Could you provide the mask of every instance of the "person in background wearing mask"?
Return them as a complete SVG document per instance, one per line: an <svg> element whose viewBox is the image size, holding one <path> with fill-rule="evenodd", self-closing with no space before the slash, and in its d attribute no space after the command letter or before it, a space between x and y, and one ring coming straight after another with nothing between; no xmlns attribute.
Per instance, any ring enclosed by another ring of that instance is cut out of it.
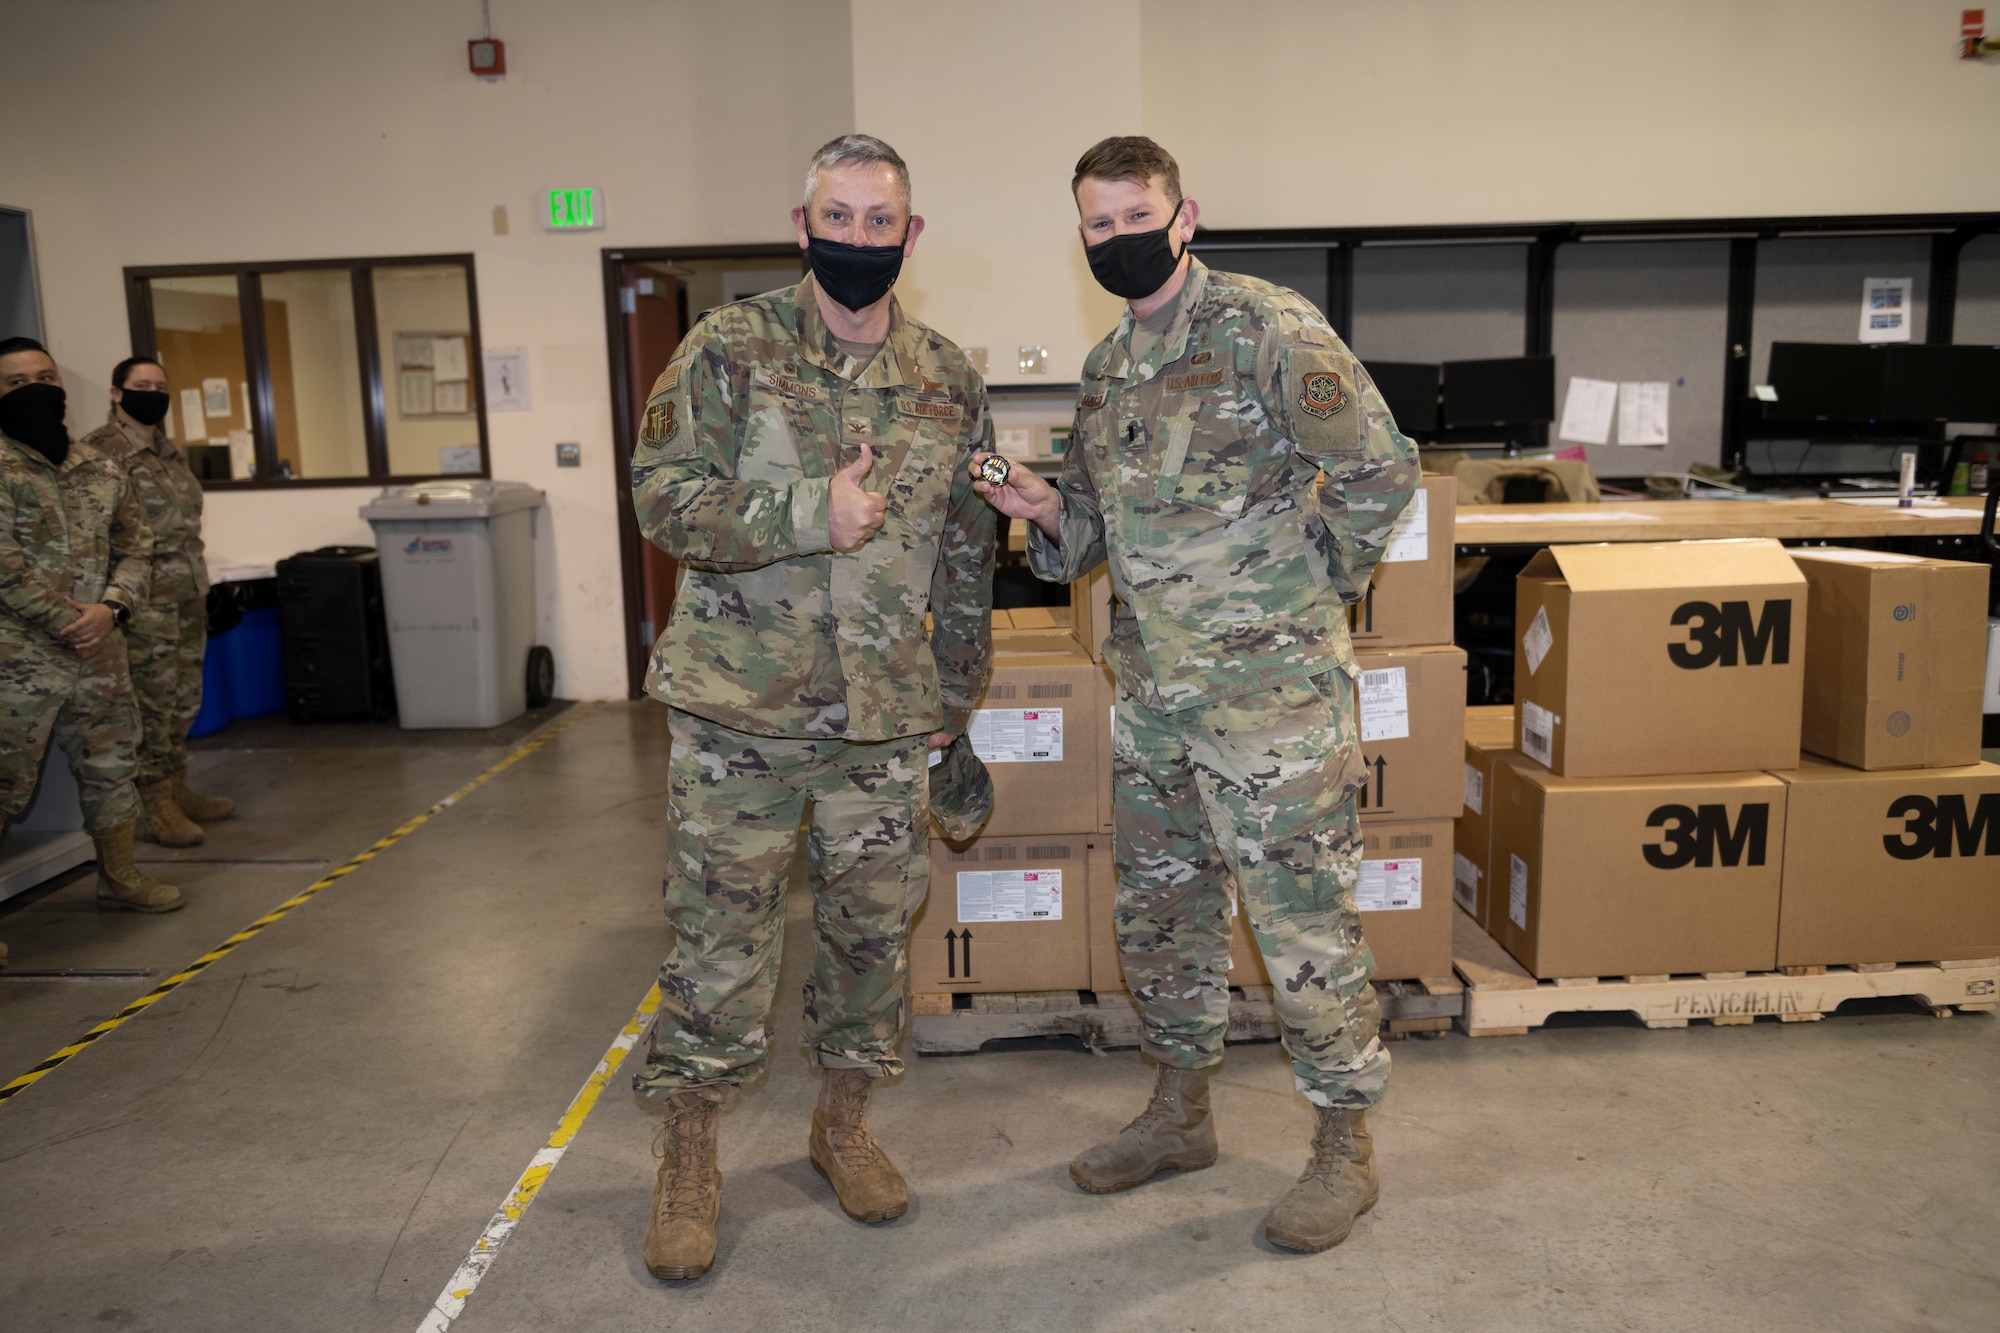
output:
<svg viewBox="0 0 2000 1333"><path fill-rule="evenodd" d="M977 487L1002 512L1028 521L1030 567L1043 579L1071 582L1107 560L1120 607L1105 648L1117 682L1113 760L1117 930L1123 972L1143 1017L1145 1050L1158 1064L1152 1102L1122 1133L1074 1158L1070 1176L1092 1193L1132 1189L1165 1169L1199 1170L1218 1155L1207 1080L1224 1056L1233 878L1270 976L1284 1045L1317 1121L1308 1169L1265 1220L1266 1239L1290 1250L1321 1251L1341 1242L1379 1192L1365 1112L1382 1097L1389 1066L1369 977L1374 965L1354 902L1362 847L1354 794L1362 779L1345 604L1360 600L1393 524L1420 482L1415 446L1397 430L1379 393L1320 312L1296 293L1253 278L1211 271L1188 252L1200 208L1182 195L1176 161L1150 138L1114 137L1085 152L1071 181L1087 260L1099 283L1130 304L1118 327L1089 354L1058 487L1016 466L1001 485Z"/></svg>
<svg viewBox="0 0 2000 1333"><path fill-rule="evenodd" d="M140 805L133 784L139 732L121 627L147 600L153 537L134 487L117 464L89 444L71 442L65 422L66 398L55 363L39 342L18 337L0 340L0 822L17 816L30 804L51 735L69 760L98 860L97 903L102 908L158 913L184 906L180 890L144 875L133 862L133 833Z"/></svg>
<svg viewBox="0 0 2000 1333"><path fill-rule="evenodd" d="M906 1016L908 926L928 890L928 760L961 738L988 677L995 515L973 492L966 466L993 438L983 382L959 349L904 313L890 292L924 225L911 211L908 169L889 144L862 134L830 141L813 156L793 224L812 271L796 286L726 305L701 318L655 383L632 464L633 499L643 534L682 564L681 584L646 678L648 693L670 706L669 867L662 890L677 942L662 968L660 1009L638 1090L664 1105L659 1171L643 1257L655 1278L698 1278L714 1261L722 1179L717 1167L719 1102L764 1066L789 879L807 803L812 802L806 854L818 955L805 991L804 1045L823 1076L807 1148L849 1217L875 1223L904 1215L908 1188L865 1124L872 1080L898 1073Z"/></svg>
<svg viewBox="0 0 2000 1333"><path fill-rule="evenodd" d="M136 781L143 808L143 837L170 847L192 847L205 841L201 824L229 817L234 807L229 799L194 794L186 785L187 736L200 707L207 634L206 597L209 585L201 535L203 496L199 481L162 427L170 402L166 370L155 360L135 356L119 363L112 373L108 421L82 441L118 462L126 471L143 506L154 537L149 595L125 628L131 677L141 725Z"/></svg>

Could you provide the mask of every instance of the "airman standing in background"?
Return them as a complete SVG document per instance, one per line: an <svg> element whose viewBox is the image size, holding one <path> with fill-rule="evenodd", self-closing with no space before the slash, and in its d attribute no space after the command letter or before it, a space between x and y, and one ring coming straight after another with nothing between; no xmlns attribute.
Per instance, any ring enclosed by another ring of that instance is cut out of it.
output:
<svg viewBox="0 0 2000 1333"><path fill-rule="evenodd" d="M149 595L125 628L132 683L141 726L136 781L143 808L144 837L170 847L191 847L205 841L201 824L229 817L234 809L232 800L195 794L186 784L188 733L200 708L207 637L206 597L209 587L201 530L203 492L184 455L161 428L170 402L166 370L155 360L133 356L113 370L109 419L82 441L122 464L135 487L154 537Z"/></svg>
<svg viewBox="0 0 2000 1333"><path fill-rule="evenodd" d="M133 862L133 832L140 805L132 783L139 732L120 626L146 603L153 538L134 488L119 465L93 447L70 440L65 421L66 397L55 362L40 344L25 337L0 340L0 822L18 815L30 805L51 736L66 755L76 781L86 828L95 842L99 870L97 901L101 908L167 913L184 905L179 889L144 876Z"/></svg>
<svg viewBox="0 0 2000 1333"><path fill-rule="evenodd" d="M1354 901L1362 845L1354 794L1362 779L1346 604L1361 599L1392 526L1420 481L1416 455L1361 367L1318 310L1296 293L1253 278L1211 271L1189 253L1199 206L1181 193L1177 163L1151 139L1123 136L1098 143L1079 160L1072 184L1088 261L1100 284L1130 303L1117 329L1089 353L1058 487L1017 466L1000 487L978 482L980 494L1028 526L1030 565L1041 578L1069 583L1107 560L1120 606L1105 648L1117 682L1113 765L1117 894L1114 913L1123 971L1143 1017L1145 1050L1159 1064L1152 1103L1120 1135L1075 1157L1069 1171L1080 1187L1100 1194L1131 1188L1167 1169L1199 1170L1218 1155L1207 1080L1225 1051L1233 878L1271 978L1283 1042L1317 1121L1308 1168L1265 1221L1269 1241L1308 1252L1338 1244L1379 1193L1365 1113L1383 1094L1389 1066L1370 980L1373 964Z"/></svg>

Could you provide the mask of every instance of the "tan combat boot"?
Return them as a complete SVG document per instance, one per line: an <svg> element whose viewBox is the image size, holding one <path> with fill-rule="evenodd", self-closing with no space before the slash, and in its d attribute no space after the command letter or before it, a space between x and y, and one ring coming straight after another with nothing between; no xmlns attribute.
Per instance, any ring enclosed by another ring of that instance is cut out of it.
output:
<svg viewBox="0 0 2000 1333"><path fill-rule="evenodd" d="M723 1180L718 1167L718 1132L719 1104L696 1092L679 1092L668 1099L665 1119L655 1141L654 1155L662 1159L654 1190L652 1212L644 1243L644 1260L650 1273L661 1280L697 1279L710 1269L716 1253L716 1228Z"/></svg>
<svg viewBox="0 0 2000 1333"><path fill-rule="evenodd" d="M1100 1194L1122 1191L1146 1182L1163 1170L1193 1171L1213 1165L1219 1152L1209 1102L1208 1072L1159 1065L1153 1094L1147 1108L1115 1137L1084 1151L1070 1162L1071 1178L1083 1189Z"/></svg>
<svg viewBox="0 0 2000 1333"><path fill-rule="evenodd" d="M867 1127L864 1117L873 1079L866 1069L824 1069L819 1102L813 1116L808 1150L811 1163L833 1186L843 1210L856 1221L874 1223L901 1217L908 1209L907 1185Z"/></svg>
<svg viewBox="0 0 2000 1333"><path fill-rule="evenodd" d="M164 846L182 848L200 845L206 840L203 830L189 819L175 799L175 781L170 778L139 785L138 790L144 809L144 835L146 839Z"/></svg>
<svg viewBox="0 0 2000 1333"><path fill-rule="evenodd" d="M228 818L233 814L234 802L227 798L207 796L195 793L186 784L185 769L173 779L173 800L188 818L198 824L212 822Z"/></svg>
<svg viewBox="0 0 2000 1333"><path fill-rule="evenodd" d="M1380 1188L1364 1111L1315 1107L1317 1119L1311 1158L1305 1172L1266 1218L1265 1235L1272 1244L1296 1251L1318 1252L1344 1242L1357 1218L1377 1204Z"/></svg>
<svg viewBox="0 0 2000 1333"><path fill-rule="evenodd" d="M129 910L147 913L165 913L184 907L185 901L177 888L153 879L137 868L133 858L133 824L129 822L92 833L98 864L97 905L104 910Z"/></svg>

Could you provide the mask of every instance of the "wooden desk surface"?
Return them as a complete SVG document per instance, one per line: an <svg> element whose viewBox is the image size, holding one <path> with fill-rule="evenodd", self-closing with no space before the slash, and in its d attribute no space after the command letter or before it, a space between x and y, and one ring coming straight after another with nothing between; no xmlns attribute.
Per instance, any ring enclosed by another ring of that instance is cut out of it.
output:
<svg viewBox="0 0 2000 1333"><path fill-rule="evenodd" d="M1749 501L1672 501L1622 500L1591 504L1547 504L1463 507L1458 510L1454 538L1459 545L1492 544L1548 545L1618 541L1667 541L1708 538L1751 537L1846 539L1914 535L1968 535L1978 532L1983 501L1977 497L1948 497L1944 507L1901 510L1891 507L1860 506L1817 498ZM1010 525L1010 550L1025 551L1026 542L1023 524Z"/></svg>
<svg viewBox="0 0 2000 1333"><path fill-rule="evenodd" d="M1463 507L1458 510L1454 536L1457 544L1521 544L1536 545L1628 541L1667 541L1740 537L1843 539L1917 535L1960 535L1978 532L1983 501L1975 497L1947 497L1945 506L1910 509L1855 505L1816 497L1803 499L1650 501L1626 500L1589 504L1545 504Z"/></svg>

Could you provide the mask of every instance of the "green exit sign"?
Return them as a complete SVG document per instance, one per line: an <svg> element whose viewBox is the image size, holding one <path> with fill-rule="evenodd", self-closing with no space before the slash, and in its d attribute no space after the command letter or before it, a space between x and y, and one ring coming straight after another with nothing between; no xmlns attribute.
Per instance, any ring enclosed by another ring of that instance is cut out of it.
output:
<svg viewBox="0 0 2000 1333"><path fill-rule="evenodd" d="M551 189L547 191L546 227L552 231L567 231L600 229L605 226L604 198L601 191L592 187Z"/></svg>

